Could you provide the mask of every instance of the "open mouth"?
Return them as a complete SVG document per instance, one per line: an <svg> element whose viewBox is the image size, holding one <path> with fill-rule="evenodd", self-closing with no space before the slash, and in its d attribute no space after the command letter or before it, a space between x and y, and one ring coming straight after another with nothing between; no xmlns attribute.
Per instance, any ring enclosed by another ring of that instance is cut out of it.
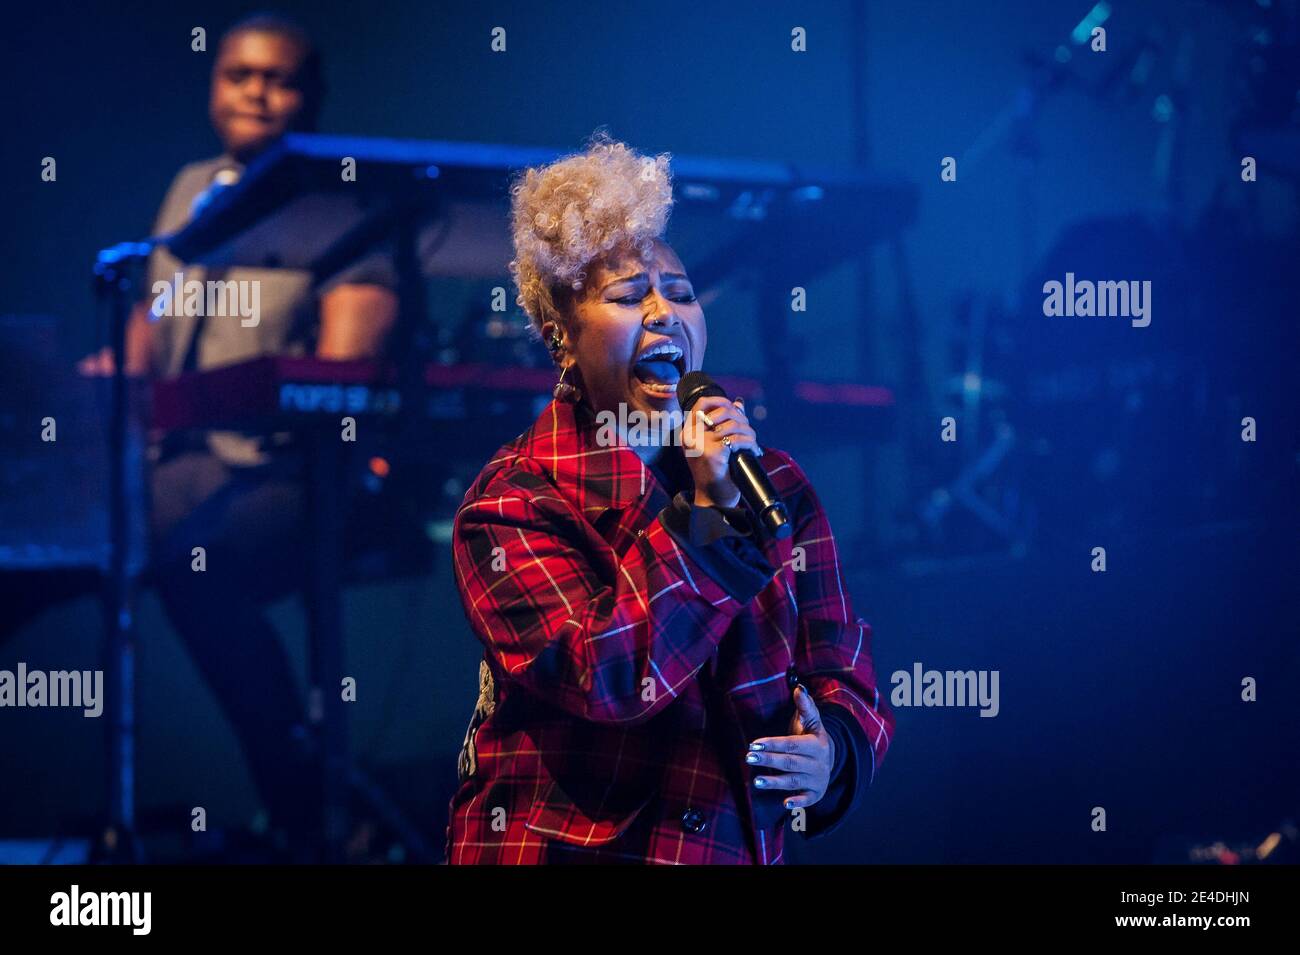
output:
<svg viewBox="0 0 1300 955"><path fill-rule="evenodd" d="M686 371L685 352L677 345L670 342L663 342L646 348L638 355L632 369L633 375L645 390L654 397L667 398L675 396L677 384Z"/></svg>

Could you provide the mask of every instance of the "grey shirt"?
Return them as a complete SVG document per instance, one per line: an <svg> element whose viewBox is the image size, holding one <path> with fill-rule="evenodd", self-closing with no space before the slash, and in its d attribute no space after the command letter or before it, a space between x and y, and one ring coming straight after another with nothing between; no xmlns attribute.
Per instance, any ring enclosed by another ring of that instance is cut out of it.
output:
<svg viewBox="0 0 1300 955"><path fill-rule="evenodd" d="M211 369L267 355L311 355L314 351L319 321L320 294L335 286L348 283L373 284L396 289L396 274L388 250L378 250L317 286L308 271L288 269L231 268L215 270L185 264L160 247L151 256L146 293L155 313L153 366L162 377L173 377L187 370ZM154 235L175 232L193 216L195 203L222 173L232 179L243 173L243 167L227 155L183 166L168 189L154 225ZM268 463L275 448L288 443L288 435L251 431L208 431L205 439L212 453L230 465L249 467ZM205 284L203 315L185 315L184 289L191 280ZM227 282L226 294L206 295L207 282ZM179 296L158 293L162 282L181 292Z"/></svg>

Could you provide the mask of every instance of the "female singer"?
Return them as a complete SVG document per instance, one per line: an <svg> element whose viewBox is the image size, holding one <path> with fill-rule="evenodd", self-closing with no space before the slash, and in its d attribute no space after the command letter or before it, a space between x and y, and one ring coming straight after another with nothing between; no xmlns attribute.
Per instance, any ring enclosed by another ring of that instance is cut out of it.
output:
<svg viewBox="0 0 1300 955"><path fill-rule="evenodd" d="M560 370L554 398L529 430L502 448L484 467L457 513L453 541L455 576L470 625L484 646L479 698L464 741L448 830L449 863L779 863L785 826L810 838L835 829L870 782L890 742L895 719L879 695L870 655L870 626L854 614L842 585L834 537L806 475L787 453L760 447L741 400L702 397L669 441L630 442L607 422L680 414L675 388L681 376L704 362L707 335L704 315L681 260L662 239L672 201L668 156L641 157L625 145L600 136L583 152L525 172L511 190L517 297ZM729 455L743 449L754 452L788 508L795 533L778 542L751 519L728 472Z"/></svg>

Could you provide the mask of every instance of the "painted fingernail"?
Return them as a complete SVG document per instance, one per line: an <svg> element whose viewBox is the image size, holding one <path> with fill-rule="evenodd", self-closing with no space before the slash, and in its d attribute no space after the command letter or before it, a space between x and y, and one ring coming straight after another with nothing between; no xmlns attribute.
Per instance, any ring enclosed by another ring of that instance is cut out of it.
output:
<svg viewBox="0 0 1300 955"><path fill-rule="evenodd" d="M766 780L762 777L757 777L754 782L755 788L765 788L766 784Z"/></svg>
<svg viewBox="0 0 1300 955"><path fill-rule="evenodd" d="M750 750L755 751L761 751L765 748L763 744L755 742L750 744Z"/></svg>
<svg viewBox="0 0 1300 955"><path fill-rule="evenodd" d="M746 757L746 761L749 763L757 763L759 758L756 753L750 752Z"/></svg>
<svg viewBox="0 0 1300 955"><path fill-rule="evenodd" d="M793 809L795 804L793 800L786 800L783 806L787 809Z"/></svg>

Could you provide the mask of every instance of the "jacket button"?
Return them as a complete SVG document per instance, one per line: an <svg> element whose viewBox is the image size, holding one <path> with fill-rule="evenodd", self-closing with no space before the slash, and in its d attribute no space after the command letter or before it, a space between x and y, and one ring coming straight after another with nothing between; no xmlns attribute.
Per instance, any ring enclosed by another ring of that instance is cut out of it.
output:
<svg viewBox="0 0 1300 955"><path fill-rule="evenodd" d="M793 664L789 666L786 676L788 687L792 693L795 688L800 682L800 678L798 672Z"/></svg>
<svg viewBox="0 0 1300 955"><path fill-rule="evenodd" d="M682 814L681 821L682 826L685 831L693 834L697 834L704 831L707 826L707 822L704 815L699 809L689 808Z"/></svg>

